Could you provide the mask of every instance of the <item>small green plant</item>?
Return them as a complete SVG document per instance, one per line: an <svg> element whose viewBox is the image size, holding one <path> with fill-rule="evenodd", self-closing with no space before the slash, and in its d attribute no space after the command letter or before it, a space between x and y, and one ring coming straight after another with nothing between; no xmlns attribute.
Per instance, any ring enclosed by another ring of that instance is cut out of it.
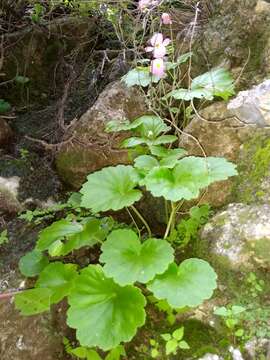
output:
<svg viewBox="0 0 270 360"><path fill-rule="evenodd" d="M35 3L33 7L33 10L31 16L31 20L36 23L39 23L42 18L43 13L44 15L45 10L44 6L43 6L39 3ZM24 80L23 83L25 83ZM21 81L20 83L22 83Z"/></svg>
<svg viewBox="0 0 270 360"><path fill-rule="evenodd" d="M151 358L156 359L159 355L160 354L159 347L159 343L154 339L150 339L150 354Z"/></svg>
<svg viewBox="0 0 270 360"><path fill-rule="evenodd" d="M136 119L131 123L109 123L109 130L129 130L133 135L123 141L122 146L126 148L136 148L139 144L145 154L134 158L134 165L120 165L106 168L89 175L81 190L81 207L92 210L92 216L81 218L70 216L55 222L41 232L34 250L20 260L20 271L27 276L39 276L34 289L28 290L16 295L15 302L17 308L26 316L49 310L51 305L68 296L69 308L67 314L67 322L69 326L76 329L77 338L82 346L87 348L98 347L105 351L117 347L120 343L131 340L138 330L145 322L146 315L145 311L146 299L141 290L150 291L156 299L166 301L170 307L177 309L197 306L210 297L216 287L216 273L206 261L194 258L188 259L179 264L174 261L174 250L167 239L174 230L178 211L184 200L190 200L199 196L201 189L216 181L225 179L236 174L235 166L222 158L203 158L191 156L186 157L183 149L168 148L164 145L173 143L177 138L167 133L170 129L159 116L147 115ZM163 198L170 209L168 222L162 239L154 237L146 220L134 205L143 195L142 188L146 188L154 196ZM97 264L80 269L74 264L59 261L59 257L63 257L77 249L99 245L101 250L99 261L102 266ZM99 218L98 214L110 210L116 211L127 208L134 213L132 217L136 231L130 228L114 229L108 218ZM48 259L45 253L58 260L48 264ZM142 227L135 220L134 216L141 223Z"/></svg>
<svg viewBox="0 0 270 360"><path fill-rule="evenodd" d="M8 238L8 233L6 229L4 230L0 233L0 245L7 243L8 243L9 239Z"/></svg>
<svg viewBox="0 0 270 360"><path fill-rule="evenodd" d="M176 355L178 349L184 349L182 350L190 349L189 345L188 344L184 339L183 341L184 333L184 328L183 326L173 331L173 333L172 334L168 333L162 334L161 336L166 342L165 349L166 355L168 355L172 354Z"/></svg>
<svg viewBox="0 0 270 360"><path fill-rule="evenodd" d="M214 310L214 314L219 316L222 317L230 335L234 343L236 338L241 338L244 336L245 332L243 326L239 326L243 323L243 318L242 314L247 310L243 307L238 305L231 305L233 306L221 307L217 308Z"/></svg>
<svg viewBox="0 0 270 360"><path fill-rule="evenodd" d="M210 213L210 209L209 205L205 205L192 207L189 212L189 219L182 219L171 234L168 240L174 242L180 247L185 247L190 241L195 240L198 234L200 227L206 223L209 217Z"/></svg>
<svg viewBox="0 0 270 360"><path fill-rule="evenodd" d="M254 272L250 272L248 275L247 280L246 279L248 286L249 284L248 290L253 298L255 298L260 295L263 291L265 286L265 284L264 280L258 278Z"/></svg>
<svg viewBox="0 0 270 360"><path fill-rule="evenodd" d="M9 102L5 101L4 99L0 99L0 114L3 113L5 113L9 111L10 109L11 111L11 106Z"/></svg>
<svg viewBox="0 0 270 360"><path fill-rule="evenodd" d="M66 352L71 355L77 357L75 358L90 360L102 360L102 358L96 350L87 348L85 347L79 347L73 348L67 338L64 338L63 341L65 348ZM119 360L124 356L126 355L124 347L120 345L110 351L105 357L104 360Z"/></svg>

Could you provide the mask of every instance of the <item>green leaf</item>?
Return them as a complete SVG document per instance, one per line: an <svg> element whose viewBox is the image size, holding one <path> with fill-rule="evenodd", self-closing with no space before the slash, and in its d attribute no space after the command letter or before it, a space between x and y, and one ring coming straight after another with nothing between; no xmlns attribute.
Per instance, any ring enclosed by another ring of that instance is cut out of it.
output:
<svg viewBox="0 0 270 360"><path fill-rule="evenodd" d="M187 306L192 307L200 305L205 299L209 299L212 295L213 291L216 287L216 280L217 276L213 269L206 261L200 259L193 258L183 261L179 266L174 263L170 265L167 271L163 274L158 276L148 285L148 289L153 292L154 296L159 299L166 299L172 308L179 308Z"/></svg>
<svg viewBox="0 0 270 360"><path fill-rule="evenodd" d="M144 307L146 303L145 299L140 290L132 286L121 287L112 280L105 277L101 266L97 265L91 265L82 270L76 281L75 286L68 298L70 307L67 313L67 322L70 327L77 329L77 337L82 346L92 347L97 346L105 351L114 348L122 342L130 341L136 333L138 327L142 326L145 322L145 314Z"/></svg>
<svg viewBox="0 0 270 360"><path fill-rule="evenodd" d="M77 275L77 265L71 264L64 264L60 262L55 262L50 264L42 271L36 284L36 288L46 288L50 289L52 293L51 298L51 303L57 303L70 293Z"/></svg>
<svg viewBox="0 0 270 360"><path fill-rule="evenodd" d="M159 167L159 162L153 157L149 155L141 155L134 160L134 167L140 170L149 171L153 169L155 167Z"/></svg>
<svg viewBox="0 0 270 360"><path fill-rule="evenodd" d="M51 304L50 300L52 293L51 289L43 288L35 288L37 289L26 290L16 295L15 296L15 305L16 309L20 310L21 314L25 316L34 315L46 311L50 310L50 304Z"/></svg>
<svg viewBox="0 0 270 360"><path fill-rule="evenodd" d="M189 101L195 98L199 99L204 98L208 100L213 100L214 96L221 97L226 100L234 94L234 86L233 79L230 73L226 69L222 68L218 68L212 70L193 79L191 85L191 89L182 89L184 88L174 90L165 96L167 97L172 97L176 99L181 100Z"/></svg>
<svg viewBox="0 0 270 360"><path fill-rule="evenodd" d="M19 269L20 271L24 276L31 277L37 276L49 263L49 261L47 257L43 255L43 253L37 250L32 250L34 251L29 252L20 259L19 264Z"/></svg>
<svg viewBox="0 0 270 360"><path fill-rule="evenodd" d="M157 146L150 146L150 150L151 154L161 158L174 157L178 159L186 155L187 152L183 149L182 148L170 149L164 148L166 147L155 145Z"/></svg>
<svg viewBox="0 0 270 360"><path fill-rule="evenodd" d="M3 243L8 243L9 239L8 236L8 232L6 228L5 231L4 229L1 233L0 231L0 245L5 244Z"/></svg>
<svg viewBox="0 0 270 360"><path fill-rule="evenodd" d="M124 121L116 120L111 120L106 124L105 131L109 133L112 132L126 131L134 129L133 128L129 120L122 120Z"/></svg>
<svg viewBox="0 0 270 360"><path fill-rule="evenodd" d="M135 147L142 144L146 144L148 140L144 138L138 137L131 137L122 141L121 146L123 148L130 148Z"/></svg>
<svg viewBox="0 0 270 360"><path fill-rule="evenodd" d="M155 115L144 115L138 118L131 122L127 121L127 120L122 122L116 121L111 121L107 123L106 131L110 132L114 131L126 131L130 130L139 133L141 137L145 137L149 139L153 139L162 133L170 131L170 127L165 124L163 120L159 117Z"/></svg>
<svg viewBox="0 0 270 360"><path fill-rule="evenodd" d="M192 56L192 52L189 52L184 54L180 56L179 56L176 62L166 62L166 70L170 70L174 69L183 63L184 63Z"/></svg>
<svg viewBox="0 0 270 360"><path fill-rule="evenodd" d="M22 84L22 85L26 84L30 82L30 79L27 77L19 75L18 74L15 78L15 80L18 84Z"/></svg>
<svg viewBox="0 0 270 360"><path fill-rule="evenodd" d="M104 228L101 220L93 218L86 218L80 223L83 227L82 231L75 234L67 237L67 241L63 245L60 250L60 254L58 255L64 256L74 250L79 249L85 246L90 247L104 240L106 236L108 229Z"/></svg>
<svg viewBox="0 0 270 360"><path fill-rule="evenodd" d="M233 305L232 308L232 313L235 315L237 315L247 310L246 309L246 308L243 307L238 305Z"/></svg>
<svg viewBox="0 0 270 360"><path fill-rule="evenodd" d="M238 337L242 337L244 334L244 329L239 329L235 332L235 336Z"/></svg>
<svg viewBox="0 0 270 360"><path fill-rule="evenodd" d="M172 340L172 338L171 334L167 333L163 334L161 334L161 336L165 341L169 341L171 338Z"/></svg>
<svg viewBox="0 0 270 360"><path fill-rule="evenodd" d="M76 222L72 222L64 219L55 222L51 225L40 232L38 241L36 247L36 249L42 251L47 250L49 246L57 240L62 239L63 239L67 236L72 235L81 231L82 231L82 225Z"/></svg>
<svg viewBox="0 0 270 360"><path fill-rule="evenodd" d="M179 328L174 331L172 335L174 339L178 340L179 341L183 338L184 334L184 328L183 326Z"/></svg>
<svg viewBox="0 0 270 360"><path fill-rule="evenodd" d="M9 102L5 101L4 99L0 99L0 113L4 113L9 111L10 109L11 111L11 106Z"/></svg>
<svg viewBox="0 0 270 360"><path fill-rule="evenodd" d="M233 79L229 71L223 68L216 68L208 72L197 77L192 80L191 89L193 90L202 88L210 91L215 96L221 97L226 100L235 93L234 90L234 86Z"/></svg>
<svg viewBox="0 0 270 360"><path fill-rule="evenodd" d="M84 347L78 347L76 348L71 350L70 353L74 355L79 358L83 359L92 360L102 360L102 359L96 351L91 349L88 349Z"/></svg>
<svg viewBox="0 0 270 360"><path fill-rule="evenodd" d="M183 340L178 343L180 344L178 344L180 349L190 349L190 347L186 341Z"/></svg>
<svg viewBox="0 0 270 360"><path fill-rule="evenodd" d="M100 258L100 262L105 263L104 270L106 276L111 277L121 286L135 283L137 281L142 283L146 283L154 278L155 274L162 274L173 260L173 249L166 240L157 239L151 238L142 243L140 241L134 231L125 229L120 229L112 232L102 246L102 254Z"/></svg>
<svg viewBox="0 0 270 360"><path fill-rule="evenodd" d="M178 347L178 343L177 340L173 339L172 339L167 342L165 347L166 351L166 355L168 355L172 353L175 354Z"/></svg>
<svg viewBox="0 0 270 360"><path fill-rule="evenodd" d="M151 349L151 357L153 358L157 358L159 354L159 351L155 348L153 349Z"/></svg>
<svg viewBox="0 0 270 360"><path fill-rule="evenodd" d="M236 175L235 165L222 158L204 158L191 156L180 160L173 170L166 168L158 168L154 169L144 178L143 183L146 187L154 196L158 197L162 196L166 199L176 202L182 199L189 200L199 197L200 190L208 186L213 182L226 179L230 176Z"/></svg>
<svg viewBox="0 0 270 360"><path fill-rule="evenodd" d="M182 88L180 88L172 91L166 95L166 98L172 97L177 100L180 100L189 101L195 98L200 99L204 98L208 100L213 100L213 96L211 91L210 90L202 89L196 89L190 90Z"/></svg>
<svg viewBox="0 0 270 360"><path fill-rule="evenodd" d="M139 180L139 176L134 168L130 166L119 165L115 167L108 167L89 175L86 182L81 189L82 197L82 206L88 208L92 209L92 211L96 213L101 211L118 210L131 205L140 199L142 195L141 191L135 189Z"/></svg>
<svg viewBox="0 0 270 360"><path fill-rule="evenodd" d="M159 82L160 78L151 74L150 71L150 67L137 67L137 68L130 70L126 75L122 77L122 81L129 87L136 85L140 86L145 87L151 84L151 83L155 83Z"/></svg>
<svg viewBox="0 0 270 360"><path fill-rule="evenodd" d="M120 356L125 356L126 354L124 346L120 345L110 351L108 355L106 356L105 360L118 360L122 357Z"/></svg>
<svg viewBox="0 0 270 360"><path fill-rule="evenodd" d="M121 147L124 148L128 148L137 146L143 144L145 144L149 146L165 144L172 143L176 141L177 139L177 137L173 135L161 135L155 139L151 139L144 137L145 138L137 137L133 137L126 139L121 143Z"/></svg>

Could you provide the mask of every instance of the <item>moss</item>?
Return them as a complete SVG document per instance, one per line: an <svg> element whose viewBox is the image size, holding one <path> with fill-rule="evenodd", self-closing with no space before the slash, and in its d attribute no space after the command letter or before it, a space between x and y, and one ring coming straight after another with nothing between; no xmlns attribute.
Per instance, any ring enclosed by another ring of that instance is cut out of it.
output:
<svg viewBox="0 0 270 360"><path fill-rule="evenodd" d="M264 261L269 264L270 264L270 243L269 238L261 238L263 239L256 240L250 243L250 246L251 248L254 252L255 256L256 256Z"/></svg>
<svg viewBox="0 0 270 360"><path fill-rule="evenodd" d="M268 191L261 188L263 180L266 180L270 175L270 138L266 135L258 135L249 141L250 142L245 143L238 167L239 175L236 179L233 191L233 195L234 201L236 201L248 204L254 202L259 202L265 199L266 195L270 197L270 188L268 195Z"/></svg>

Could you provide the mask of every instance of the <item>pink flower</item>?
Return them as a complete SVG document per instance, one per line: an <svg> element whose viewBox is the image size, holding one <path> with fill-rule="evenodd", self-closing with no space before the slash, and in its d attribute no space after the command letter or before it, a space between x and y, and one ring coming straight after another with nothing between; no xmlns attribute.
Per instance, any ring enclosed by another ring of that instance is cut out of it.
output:
<svg viewBox="0 0 270 360"><path fill-rule="evenodd" d="M162 58L158 58L151 61L151 68L150 70L152 74L158 76L160 78L162 78L165 74L165 67L164 60Z"/></svg>
<svg viewBox="0 0 270 360"><path fill-rule="evenodd" d="M165 25L170 25L172 24L172 20L170 14L166 13L163 13L161 16L162 23Z"/></svg>
<svg viewBox="0 0 270 360"><path fill-rule="evenodd" d="M155 33L152 37L150 41L150 42L152 46L146 47L145 50L147 52L152 52L153 50L153 54L154 58L162 58L166 55L167 51L166 50L166 46L172 41L168 38L167 38L163 40L163 35L160 33Z"/></svg>
<svg viewBox="0 0 270 360"><path fill-rule="evenodd" d="M149 8L149 7L158 5L159 1L160 0L140 0L138 4L138 7L140 11L144 11Z"/></svg>

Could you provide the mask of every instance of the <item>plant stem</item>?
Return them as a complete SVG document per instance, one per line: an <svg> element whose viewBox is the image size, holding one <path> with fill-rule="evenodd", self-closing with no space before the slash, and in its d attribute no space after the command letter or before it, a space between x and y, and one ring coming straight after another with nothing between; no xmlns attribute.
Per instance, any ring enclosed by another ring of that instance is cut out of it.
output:
<svg viewBox="0 0 270 360"><path fill-rule="evenodd" d="M168 223L169 218L168 211L168 202L165 198L164 200L165 210L166 223Z"/></svg>
<svg viewBox="0 0 270 360"><path fill-rule="evenodd" d="M126 209L128 213L132 220L132 221L134 224L138 232L139 236L140 237L141 237L140 230L134 218L128 208L126 206Z"/></svg>
<svg viewBox="0 0 270 360"><path fill-rule="evenodd" d="M147 222L137 209L136 210L135 206L131 205L130 207L142 222L145 226L145 227L147 230L149 237L153 236L152 235L151 230Z"/></svg>
<svg viewBox="0 0 270 360"><path fill-rule="evenodd" d="M171 228L172 223L173 224L175 217L175 215L177 208L175 204L176 203L171 202L171 206L172 208L169 220L167 226L164 237L165 240L168 236Z"/></svg>

